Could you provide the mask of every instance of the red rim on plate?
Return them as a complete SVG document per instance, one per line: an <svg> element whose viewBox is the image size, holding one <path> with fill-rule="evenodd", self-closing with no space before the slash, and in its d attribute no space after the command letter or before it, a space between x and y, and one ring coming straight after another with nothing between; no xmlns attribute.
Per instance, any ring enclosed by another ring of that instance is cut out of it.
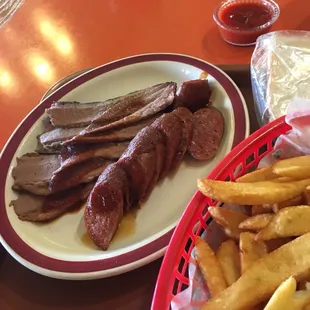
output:
<svg viewBox="0 0 310 310"><path fill-rule="evenodd" d="M232 147L234 147L247 136L248 130L246 117L247 113L242 96L238 89L229 77L219 69L201 60L184 55L172 54L146 54L131 57L115 61L91 70L85 73L66 84L52 94L38 105L22 122L11 137L6 146L1 154L0 167L1 174L0 177L0 234L3 240L4 247L9 248L18 256L27 262L39 267L52 271L66 273L87 273L105 270L114 268L124 266L147 257L157 252L166 247L170 239L174 229L172 229L157 239L141 247L126 253L110 258L100 260L84 261L67 261L55 259L44 255L31 248L18 236L11 225L6 211L5 196L5 189L6 181L12 159L25 134L44 113L46 108L49 108L53 102L58 100L72 90L84 83L100 75L119 68L138 63L154 61L170 61L188 64L207 72L217 80L225 90L230 100L233 107L234 118L239 121L236 127Z"/></svg>

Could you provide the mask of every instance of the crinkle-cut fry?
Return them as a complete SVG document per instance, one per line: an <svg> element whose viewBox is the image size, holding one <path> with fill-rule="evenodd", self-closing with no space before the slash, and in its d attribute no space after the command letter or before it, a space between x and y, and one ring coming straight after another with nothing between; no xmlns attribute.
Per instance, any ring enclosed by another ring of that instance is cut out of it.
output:
<svg viewBox="0 0 310 310"><path fill-rule="evenodd" d="M255 306L261 302L268 299L282 282L293 275L298 281L298 276L310 269L310 232L282 246L278 249L256 261L235 283L217 295L209 300L202 306L201 310L238 310L249 309Z"/></svg>
<svg viewBox="0 0 310 310"><path fill-rule="evenodd" d="M302 205L305 203L305 199L303 195L300 195L298 196L288 200L273 204L272 207L273 212L276 213L280 210L287 207L293 206Z"/></svg>
<svg viewBox="0 0 310 310"><path fill-rule="evenodd" d="M230 239L223 242L218 249L216 253L216 256L224 274L225 279L228 286L232 285L233 283L237 281L241 274L240 267L240 261L239 250L237 244L232 240Z"/></svg>
<svg viewBox="0 0 310 310"><path fill-rule="evenodd" d="M250 232L242 232L240 235L240 239L239 243L241 262L241 270L243 275L249 267L250 268L254 262L266 255L267 255L268 251L268 249L266 245L263 241L256 241L255 238L255 234Z"/></svg>
<svg viewBox="0 0 310 310"><path fill-rule="evenodd" d="M260 214L271 213L273 213L272 206L273 205L268 204L265 204L261 205L253 205L251 211L252 216Z"/></svg>
<svg viewBox="0 0 310 310"><path fill-rule="evenodd" d="M198 179L197 184L200 191L206 196L224 203L230 203L240 205L245 205L270 204L287 200L295 197L301 194L308 185L310 185L310 179L295 181L288 181L287 179L261 182L251 183L242 183L219 181L204 179Z"/></svg>
<svg viewBox="0 0 310 310"><path fill-rule="evenodd" d="M195 242L196 249L195 254L196 252L196 260L206 282L212 297L215 296L221 292L221 291L225 290L227 286L223 272L219 263L213 251L205 241L200 237L196 237Z"/></svg>
<svg viewBox="0 0 310 310"><path fill-rule="evenodd" d="M248 218L248 216L240 212L235 211L231 210L221 207L209 207L208 210L212 217L219 225L223 227L224 233L227 227L226 231L229 231L232 238L235 239L239 239L239 235L242 230L239 229L239 224L243 221Z"/></svg>
<svg viewBox="0 0 310 310"><path fill-rule="evenodd" d="M304 234L310 232L310 206L295 206L282 209L277 213L275 215L265 228L262 229L256 236L256 240L267 240L286 237L290 237L299 236Z"/></svg>
<svg viewBox="0 0 310 310"><path fill-rule="evenodd" d="M267 225L275 215L270 213L266 213L268 214L259 214L248 218L243 221L239 224L239 228L245 230L256 231L256 232L261 230L262 229L267 226Z"/></svg>
<svg viewBox="0 0 310 310"><path fill-rule="evenodd" d="M298 180L306 179L310 177L310 156L308 155L306 156L302 156L294 157L277 161L277 162L272 165L272 171L276 174L280 176L287 177Z"/></svg>
<svg viewBox="0 0 310 310"><path fill-rule="evenodd" d="M246 174L236 179L236 182L241 183L251 183L263 181L266 181L278 178L279 176L273 172L272 168L270 165L269 167L265 167Z"/></svg>

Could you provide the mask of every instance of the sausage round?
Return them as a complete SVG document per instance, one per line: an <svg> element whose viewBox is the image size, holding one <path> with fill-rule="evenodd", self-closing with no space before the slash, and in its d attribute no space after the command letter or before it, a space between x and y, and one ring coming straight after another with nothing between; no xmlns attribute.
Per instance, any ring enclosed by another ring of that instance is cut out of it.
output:
<svg viewBox="0 0 310 310"><path fill-rule="evenodd" d="M202 109L194 113L194 127L192 140L189 146L189 152L191 156L198 160L208 160L214 157L218 150L222 140L224 129L224 119L220 111L213 107Z"/></svg>

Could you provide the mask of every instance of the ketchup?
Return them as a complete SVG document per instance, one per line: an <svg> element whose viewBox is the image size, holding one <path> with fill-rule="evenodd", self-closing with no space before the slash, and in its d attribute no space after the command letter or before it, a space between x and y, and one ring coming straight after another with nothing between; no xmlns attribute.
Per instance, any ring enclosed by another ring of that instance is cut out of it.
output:
<svg viewBox="0 0 310 310"><path fill-rule="evenodd" d="M264 25L269 21L270 21L272 17L272 13L269 8L262 3L259 2L249 3L236 2L229 5L222 9L219 15L219 19L228 26L240 29L249 29Z"/></svg>
<svg viewBox="0 0 310 310"><path fill-rule="evenodd" d="M236 45L248 45L255 44L257 37L269 31L273 23L278 17L280 12L278 6L274 1L270 0L227 0L218 8L214 14L214 20L218 25L222 38L227 42Z"/></svg>

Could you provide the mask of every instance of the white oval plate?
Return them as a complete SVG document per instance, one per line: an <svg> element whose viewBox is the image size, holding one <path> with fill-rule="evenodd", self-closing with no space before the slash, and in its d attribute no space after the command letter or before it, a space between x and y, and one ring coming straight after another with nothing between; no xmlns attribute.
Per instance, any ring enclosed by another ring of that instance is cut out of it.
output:
<svg viewBox="0 0 310 310"><path fill-rule="evenodd" d="M93 69L73 79L47 97L29 114L15 131L2 152L0 164L0 241L10 254L23 265L34 271L47 276L65 279L95 279L120 274L139 267L152 261L163 255L175 227L185 207L196 190L196 178L205 177L226 154L249 134L249 120L246 104L239 90L229 77L219 69L204 61L184 55L170 54L147 54L122 59ZM90 243L83 242L86 231L83 222L83 209L75 213L69 213L50 223L40 224L20 221L9 204L12 199L16 198L16 194L11 188L12 184L11 169L16 163L16 157L36 149L36 136L43 131L42 121L45 109L57 100L73 100L83 102L103 100L118 96L162 82L175 81L179 85L184 81L198 78L203 71L208 72L210 84L213 90L212 99L214 105L221 110L225 119L225 132L221 147L214 159L207 162L198 162L186 159L176 173L156 186L148 200L137 213L134 230L121 238L116 238L107 251L101 251Z"/></svg>

